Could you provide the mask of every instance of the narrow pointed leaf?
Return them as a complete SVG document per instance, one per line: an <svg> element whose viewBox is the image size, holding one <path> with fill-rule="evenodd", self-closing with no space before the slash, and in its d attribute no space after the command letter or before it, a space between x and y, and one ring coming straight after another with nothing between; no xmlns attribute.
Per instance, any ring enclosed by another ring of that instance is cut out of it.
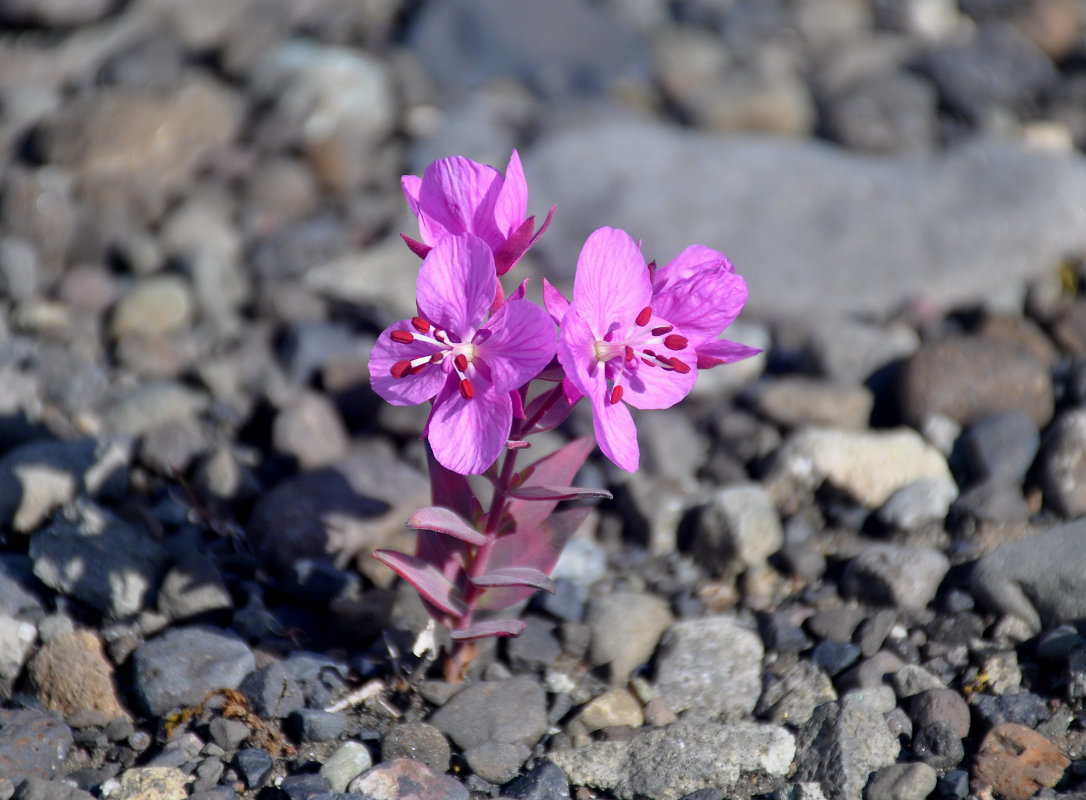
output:
<svg viewBox="0 0 1086 800"><path fill-rule="evenodd" d="M494 620L477 623L466 629L451 631L451 638L455 641L468 641L476 639L491 637L517 637L524 631L526 624L520 620L510 619L512 620Z"/></svg>
<svg viewBox="0 0 1086 800"><path fill-rule="evenodd" d="M484 575L470 579L473 584L482 587L506 587L517 586L543 590L553 594L557 591L553 581L543 572L532 567L506 567L491 571Z"/></svg>
<svg viewBox="0 0 1086 800"><path fill-rule="evenodd" d="M523 500L545 501L549 500L558 501L572 499L582 499L595 498L612 499L612 495L608 490L568 486L563 487L535 486L526 485L509 492L510 496Z"/></svg>
<svg viewBox="0 0 1086 800"><path fill-rule="evenodd" d="M409 528L426 530L445 534L473 545L478 546L486 543L486 537L467 521L450 509L438 506L432 506L418 511L411 515L405 524Z"/></svg>
<svg viewBox="0 0 1086 800"><path fill-rule="evenodd" d="M518 529L514 533L499 537L489 551L483 570L489 573L509 567L532 567L546 574L552 572L566 544L592 510L590 506L577 506L553 513L539 527ZM507 608L531 596L535 590L528 587L499 587L486 591L476 606L480 609L495 610Z"/></svg>
<svg viewBox="0 0 1086 800"><path fill-rule="evenodd" d="M519 489L536 486L568 486L596 444L590 437L583 437L572 441L553 453L534 462L532 474ZM540 527L554 509L558 501L524 500L512 497L507 509L516 522L518 529L531 529Z"/></svg>
<svg viewBox="0 0 1086 800"><path fill-rule="evenodd" d="M429 246L410 237L405 234L401 233L400 236L412 252L421 258L424 258L432 248Z"/></svg>
<svg viewBox="0 0 1086 800"><path fill-rule="evenodd" d="M425 600L442 612L458 618L467 613L468 609L452 582L441 573L436 567L418 558L395 551L378 550L373 553L375 557L411 584Z"/></svg>

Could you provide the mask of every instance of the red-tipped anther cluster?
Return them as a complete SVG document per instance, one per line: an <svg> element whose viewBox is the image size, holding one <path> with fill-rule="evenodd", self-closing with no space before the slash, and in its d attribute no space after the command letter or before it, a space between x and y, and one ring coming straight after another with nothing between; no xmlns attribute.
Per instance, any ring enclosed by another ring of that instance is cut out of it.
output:
<svg viewBox="0 0 1086 800"><path fill-rule="evenodd" d="M453 353L452 365L458 375L458 387L462 398L469 400L475 396L475 390L466 373L471 362L467 354L458 350L464 344L452 342L448 334L420 316L416 316L409 320L416 333L406 330L394 330L389 333L389 339L399 344L409 344L420 342L438 347L434 352L398 361L390 368L390 374L398 379L417 374L430 365L436 365L443 362L447 354Z"/></svg>

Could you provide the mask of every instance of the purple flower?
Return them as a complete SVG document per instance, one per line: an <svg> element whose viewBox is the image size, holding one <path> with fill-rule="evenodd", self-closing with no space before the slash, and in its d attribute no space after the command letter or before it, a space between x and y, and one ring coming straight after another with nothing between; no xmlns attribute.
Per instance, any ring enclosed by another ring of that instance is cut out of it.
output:
<svg viewBox="0 0 1086 800"><path fill-rule="evenodd" d="M626 404L641 409L669 408L688 394L695 383L697 355L682 327L653 307L653 290L649 271L637 244L625 231L603 227L589 236L578 259L572 303L563 311L564 302L554 289L547 288L547 305L553 314L563 316L557 354L570 384L591 401L596 438L604 454L625 471L636 471L640 457L633 418Z"/></svg>
<svg viewBox="0 0 1086 800"><path fill-rule="evenodd" d="M418 219L422 243L403 235L404 240L416 254L423 256L445 236L469 232L482 239L492 250L498 276L505 274L535 242L550 223L554 207L539 230L533 233L534 217L527 216L527 187L518 152L513 149L504 179L495 168L458 156L439 159L430 164L422 178L411 175L402 176L402 188L409 206Z"/></svg>
<svg viewBox="0 0 1086 800"><path fill-rule="evenodd" d="M393 405L414 405L433 398L433 406L425 432L436 459L448 469L461 474L479 474L497 459L510 433L513 410L512 392L533 378L551 361L555 352L555 329L546 312L517 293L486 318L495 295L497 282L492 252L485 241L469 233L444 237L426 254L417 279L418 317L397 322L381 333L368 361L372 387L382 397Z"/></svg>
<svg viewBox="0 0 1086 800"><path fill-rule="evenodd" d="M697 368L704 369L741 360L760 353L761 349L717 338L736 318L746 302L748 292L745 280L734 273L734 267L722 253L700 245L691 245L663 267L655 270L652 276L652 307L660 315L680 327L697 354Z"/></svg>

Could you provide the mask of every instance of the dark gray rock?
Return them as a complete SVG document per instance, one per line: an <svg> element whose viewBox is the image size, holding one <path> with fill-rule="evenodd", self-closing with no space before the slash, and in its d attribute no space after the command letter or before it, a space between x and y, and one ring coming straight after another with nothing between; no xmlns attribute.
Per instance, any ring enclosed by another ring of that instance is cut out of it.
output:
<svg viewBox="0 0 1086 800"><path fill-rule="evenodd" d="M24 612L42 611L42 603L40 592L47 591L33 573L33 562L29 557L19 554L0 554L0 613L14 616Z"/></svg>
<svg viewBox="0 0 1086 800"><path fill-rule="evenodd" d="M552 762L545 760L536 767L502 787L502 796L519 800L570 800L569 783L563 771Z"/></svg>
<svg viewBox="0 0 1086 800"><path fill-rule="evenodd" d="M1086 513L1086 434L1086 408L1073 408L1061 413L1045 433L1039 460L1041 485L1047 502L1065 517L1076 517Z"/></svg>
<svg viewBox="0 0 1086 800"><path fill-rule="evenodd" d="M981 603L998 612L1012 614L1022 619L1035 631L1086 617L1086 550L1086 522L1076 521L1027 538L1002 545L980 559L972 572L972 592Z"/></svg>
<svg viewBox="0 0 1086 800"><path fill-rule="evenodd" d="M1020 482L1000 477L993 477L972 485L957 498L951 507L955 515L973 520L1012 524L1024 522L1031 516L1030 504L1023 498Z"/></svg>
<svg viewBox="0 0 1086 800"><path fill-rule="evenodd" d="M869 603L895 606L899 608L923 608L933 599L949 568L949 561L943 553L931 547L886 545L870 546L848 563L842 583L846 592Z"/></svg>
<svg viewBox="0 0 1086 800"><path fill-rule="evenodd" d="M239 687L256 713L265 719L282 719L305 707L305 698L304 691L281 663L273 662L267 666L254 671L246 677Z"/></svg>
<svg viewBox="0 0 1086 800"><path fill-rule="evenodd" d="M919 729L914 735L912 743L915 755L935 769L946 769L958 765L964 757L964 748L955 723L944 720L936 720Z"/></svg>
<svg viewBox="0 0 1086 800"><path fill-rule="evenodd" d="M171 567L163 579L158 594L157 602L159 611L171 620L181 620L209 612L233 609L233 599L225 585L214 560L206 554L193 552Z"/></svg>
<svg viewBox="0 0 1086 800"><path fill-rule="evenodd" d="M432 715L428 722L462 748L469 748L492 742L507 743L522 742L530 746L535 744L547 729L545 698L543 690L535 681L525 678L516 678L508 680L478 683L465 688Z"/></svg>
<svg viewBox="0 0 1086 800"><path fill-rule="evenodd" d="M872 772L895 762L900 749L897 739L891 734L881 711L850 697L843 701L821 705L797 736L797 766L795 777L796 781L818 781L829 800L859 800Z"/></svg>
<svg viewBox="0 0 1086 800"><path fill-rule="evenodd" d="M499 75L514 75L542 94L554 97L594 94L621 79L645 79L648 74L647 50L634 31L620 20L604 15L600 9L582 0L561 0L546 7L512 5L494 0L457 0L423 9L408 34L408 43L421 55L434 77L448 88L462 89L478 86ZM450 30L471 31L471 36L449 37Z"/></svg>
<svg viewBox="0 0 1086 800"><path fill-rule="evenodd" d="M93 795L88 792L61 780L48 780L37 778L28 778L20 784L11 800L93 800Z"/></svg>
<svg viewBox="0 0 1086 800"><path fill-rule="evenodd" d="M281 663L289 676L301 687L307 706L314 708L322 708L327 706L347 691L346 679L349 671L346 664L330 656L307 652L296 652Z"/></svg>
<svg viewBox="0 0 1086 800"><path fill-rule="evenodd" d="M969 732L971 718L969 706L958 692L944 688L934 688L921 692L913 697L910 706L911 717L917 730L921 730L931 723L941 720L950 723L960 738L965 738Z"/></svg>
<svg viewBox="0 0 1086 800"><path fill-rule="evenodd" d="M327 792L329 788L327 781L318 774L308 773L289 775L279 785L279 790L286 795L287 800L310 800L313 796Z"/></svg>
<svg viewBox="0 0 1086 800"><path fill-rule="evenodd" d="M964 431L958 441L957 446L971 474L977 478L1001 477L1021 483L1040 449L1040 435L1035 421L1027 414L1021 411L1010 411L982 419Z"/></svg>
<svg viewBox="0 0 1086 800"><path fill-rule="evenodd" d="M860 647L849 642L837 642L827 639L817 643L810 654L813 662L831 676L838 674L856 662L860 656Z"/></svg>
<svg viewBox="0 0 1086 800"><path fill-rule="evenodd" d="M10 779L15 783L27 779L50 780L64 761L73 743L72 731L58 715L35 709L0 709L0 774Z"/></svg>
<svg viewBox="0 0 1086 800"><path fill-rule="evenodd" d="M1015 411L1028 415L1038 427L1046 425L1053 415L1052 383L1048 365L1020 343L995 336L967 335L949 337L922 346L903 363L898 381L899 399L904 418L917 426L935 415L942 415L965 425L976 423L995 414Z"/></svg>
<svg viewBox="0 0 1086 800"><path fill-rule="evenodd" d="M937 87L943 102L973 120L982 120L985 114L997 109L1019 110L1036 100L1036 95L1057 81L1058 73L1051 61L1033 42L1011 25L993 23L982 25L970 41L963 43L949 43L930 52L922 65Z"/></svg>
<svg viewBox="0 0 1086 800"><path fill-rule="evenodd" d="M44 584L61 593L69 595L98 610L106 619L117 619L133 615L143 609L160 576L166 561L164 549L149 534L126 523L102 508L86 503L79 506L73 518L59 517L31 540L29 553L34 562L34 573Z"/></svg>
<svg viewBox="0 0 1086 800"><path fill-rule="evenodd" d="M916 75L903 72L889 72L852 83L826 103L823 110L823 123L829 136L849 149L877 153L913 153L930 151L936 143L939 132L937 114L938 94L931 83Z"/></svg>
<svg viewBox="0 0 1086 800"><path fill-rule="evenodd" d="M237 753L233 763L240 773L247 787L254 790L262 787L270 775L274 766L274 761L272 757L267 751L260 748L245 748Z"/></svg>
<svg viewBox="0 0 1086 800"><path fill-rule="evenodd" d="M979 720L985 728L991 728L1004 723L1015 723L1033 729L1050 718L1051 713L1044 698L1031 692L1019 692L1014 694L995 695L983 694L975 698L972 706Z"/></svg>
<svg viewBox="0 0 1086 800"><path fill-rule="evenodd" d="M531 748L522 742L491 742L465 749L464 757L472 771L477 775L490 783L502 784L517 776L521 767L531 754Z"/></svg>
<svg viewBox="0 0 1086 800"><path fill-rule="evenodd" d="M535 616L525 617L526 627L521 635L507 641L506 654L510 664L516 672L541 672L558 658L563 649L554 631L554 624Z"/></svg>
<svg viewBox="0 0 1086 800"><path fill-rule="evenodd" d="M883 768L874 773L865 790L865 800L924 800L934 791L937 781L937 773L930 765L922 763L911 763L909 764L894 764Z"/></svg>
<svg viewBox="0 0 1086 800"><path fill-rule="evenodd" d="M807 660L780 659L766 669L765 685L756 710L758 716L778 724L788 724L798 727L807 723L818 706L837 700L837 694L829 677L822 669Z"/></svg>
<svg viewBox="0 0 1086 800"><path fill-rule="evenodd" d="M288 719L292 730L296 738L301 742L321 742L334 740L346 729L347 719L344 714L315 709L303 708L293 712Z"/></svg>
<svg viewBox="0 0 1086 800"><path fill-rule="evenodd" d="M145 709L158 717L179 706L193 707L201 703L210 692L223 688L236 689L255 666L253 653L245 643L233 633L203 626L171 628L160 636L141 645L133 655L133 674L136 693Z"/></svg>
<svg viewBox="0 0 1086 800"><path fill-rule="evenodd" d="M249 727L241 721L218 716L209 722L209 731L212 741L221 747L224 751L231 752L235 751L251 734Z"/></svg>
<svg viewBox="0 0 1086 800"><path fill-rule="evenodd" d="M434 725L420 722L405 722L390 727L381 739L381 761L390 761L400 757L409 757L421 762L437 772L448 772L451 755L449 741Z"/></svg>

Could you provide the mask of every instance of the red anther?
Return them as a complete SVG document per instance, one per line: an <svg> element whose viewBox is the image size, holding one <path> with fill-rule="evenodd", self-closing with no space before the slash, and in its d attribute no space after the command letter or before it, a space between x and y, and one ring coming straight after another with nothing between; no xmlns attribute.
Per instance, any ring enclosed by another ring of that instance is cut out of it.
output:
<svg viewBox="0 0 1086 800"><path fill-rule="evenodd" d="M635 356L633 348L628 345L625 348L625 360L630 361L634 360Z"/></svg>
<svg viewBox="0 0 1086 800"><path fill-rule="evenodd" d="M672 357L670 360L671 367L677 372L681 374L685 374L691 372L691 367L687 364L677 358Z"/></svg>
<svg viewBox="0 0 1086 800"><path fill-rule="evenodd" d="M472 399L475 395L474 389L469 379L462 379L459 384L459 389L461 394L464 399L468 400Z"/></svg>
<svg viewBox="0 0 1086 800"><path fill-rule="evenodd" d="M414 341L414 335L407 331L399 330L395 330L390 333L390 339L395 342L405 344L410 343Z"/></svg>
<svg viewBox="0 0 1086 800"><path fill-rule="evenodd" d="M429 322L418 316L412 317L411 323L419 332L426 333L431 330L431 326Z"/></svg>
<svg viewBox="0 0 1086 800"><path fill-rule="evenodd" d="M395 363L390 369L390 374L395 378L403 378L411 369L411 362L407 360L402 360Z"/></svg>
<svg viewBox="0 0 1086 800"><path fill-rule="evenodd" d="M643 326L647 324L651 318L652 312L652 308L646 305L639 313L635 319L635 323L639 326Z"/></svg>
<svg viewBox="0 0 1086 800"><path fill-rule="evenodd" d="M427 360L411 368L410 373L412 375L418 374L424 370L429 364L429 360Z"/></svg>
<svg viewBox="0 0 1086 800"><path fill-rule="evenodd" d="M641 361L651 368L657 366L657 363L646 358L642 357Z"/></svg>
<svg viewBox="0 0 1086 800"><path fill-rule="evenodd" d="M650 333L654 336L661 336L669 333L673 330L673 326L669 325L661 326L652 329Z"/></svg>
<svg viewBox="0 0 1086 800"><path fill-rule="evenodd" d="M644 355L649 357L650 358L656 358L657 354L653 351L648 349L644 349L643 351Z"/></svg>
<svg viewBox="0 0 1086 800"><path fill-rule="evenodd" d="M665 347L671 350L680 350L685 349L688 343L686 338L678 334L669 334L664 340Z"/></svg>
<svg viewBox="0 0 1086 800"><path fill-rule="evenodd" d="M444 351L438 351L433 354L430 358L429 363L435 364L439 363L443 360L444 356Z"/></svg>
<svg viewBox="0 0 1086 800"><path fill-rule="evenodd" d="M460 353L455 356L454 360L454 364L459 371L462 372L466 370L468 365L467 357L462 353Z"/></svg>
<svg viewBox="0 0 1086 800"><path fill-rule="evenodd" d="M615 385L611 393L610 398L610 404L614 405L618 403L621 399L623 394L623 387L620 385Z"/></svg>

